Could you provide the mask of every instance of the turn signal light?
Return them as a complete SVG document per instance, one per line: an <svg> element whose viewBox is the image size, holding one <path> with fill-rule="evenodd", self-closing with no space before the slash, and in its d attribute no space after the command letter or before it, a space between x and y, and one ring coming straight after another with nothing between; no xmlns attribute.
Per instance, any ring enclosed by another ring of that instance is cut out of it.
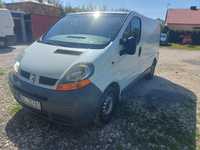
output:
<svg viewBox="0 0 200 150"><path fill-rule="evenodd" d="M91 83L91 81L89 80L81 80L81 81L70 83L62 84L58 84L58 85L56 89L58 91L67 91L80 89L85 87Z"/></svg>

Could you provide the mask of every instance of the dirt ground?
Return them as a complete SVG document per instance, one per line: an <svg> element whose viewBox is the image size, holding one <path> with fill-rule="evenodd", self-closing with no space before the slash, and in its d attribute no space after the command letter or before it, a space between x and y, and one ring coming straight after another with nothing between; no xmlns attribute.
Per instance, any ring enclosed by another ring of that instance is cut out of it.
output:
<svg viewBox="0 0 200 150"><path fill-rule="evenodd" d="M9 90L7 83L7 75L12 67L15 56L27 46L23 46L18 46L4 50L0 50L0 149L55 149L98 150L113 150L171 150L191 150L200 149L199 113L200 89L200 51L179 50L164 48L160 48L160 58L155 77L152 81L141 80L135 85L130 85L124 96L125 100L117 110L113 120L103 128L98 128L94 126L77 130L62 126L50 123L28 112L24 109L19 109Z"/></svg>

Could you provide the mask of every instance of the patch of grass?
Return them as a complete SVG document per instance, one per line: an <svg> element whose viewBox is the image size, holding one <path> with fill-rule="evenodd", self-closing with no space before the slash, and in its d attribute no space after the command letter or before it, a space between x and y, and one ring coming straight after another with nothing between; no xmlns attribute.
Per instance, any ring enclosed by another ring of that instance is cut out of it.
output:
<svg viewBox="0 0 200 150"><path fill-rule="evenodd" d="M4 120L0 118L0 123L4 122L2 121Z"/></svg>
<svg viewBox="0 0 200 150"><path fill-rule="evenodd" d="M153 104L155 103L150 103L142 102L142 98L141 101L137 103L135 102L128 104L126 104L121 107L122 110L119 110L120 114L120 118L125 118L127 122L127 126L125 127L127 130L127 139L130 139L130 143L133 145L137 145L138 149L167 149L174 150L186 148L186 149L195 150L195 133L196 135L194 123L188 124L186 122L190 121L190 117L193 115L194 106L188 104L187 107L183 105L183 102L181 102L182 105L174 107L165 107L168 105L162 105L164 106ZM180 119L180 116L185 116L183 120L189 120L185 122ZM192 114L188 117L187 113ZM192 127L187 128L189 124Z"/></svg>
<svg viewBox="0 0 200 150"><path fill-rule="evenodd" d="M123 146L120 144L119 143L116 147L116 150L123 150Z"/></svg>
<svg viewBox="0 0 200 150"><path fill-rule="evenodd" d="M172 43L167 47L174 49L178 49L191 50L195 50L195 51L199 50L200 52L200 45L184 45L180 44Z"/></svg>
<svg viewBox="0 0 200 150"><path fill-rule="evenodd" d="M1 68L0 69L0 76L1 76L5 75L6 71L5 69Z"/></svg>
<svg viewBox="0 0 200 150"><path fill-rule="evenodd" d="M16 114L16 113L22 109L22 106L20 104L16 103L12 105L11 104L9 111L10 115L12 115L12 116Z"/></svg>

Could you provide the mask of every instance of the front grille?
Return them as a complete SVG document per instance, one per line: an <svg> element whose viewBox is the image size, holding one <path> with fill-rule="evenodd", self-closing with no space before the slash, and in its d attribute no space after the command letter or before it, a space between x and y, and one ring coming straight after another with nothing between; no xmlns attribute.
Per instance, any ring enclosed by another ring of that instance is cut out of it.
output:
<svg viewBox="0 0 200 150"><path fill-rule="evenodd" d="M58 79L48 78L50 77L39 76L39 84L47 85L50 86L54 86L56 84L57 80ZM30 80L31 73L28 72L24 70L21 70L20 73L21 76L29 80Z"/></svg>
<svg viewBox="0 0 200 150"><path fill-rule="evenodd" d="M56 84L55 83L57 82L57 79L50 78L42 76L40 76L39 81L40 85L41 84L52 86Z"/></svg>
<svg viewBox="0 0 200 150"><path fill-rule="evenodd" d="M30 73L23 70L21 70L20 73L21 76L27 79L31 78L30 77Z"/></svg>

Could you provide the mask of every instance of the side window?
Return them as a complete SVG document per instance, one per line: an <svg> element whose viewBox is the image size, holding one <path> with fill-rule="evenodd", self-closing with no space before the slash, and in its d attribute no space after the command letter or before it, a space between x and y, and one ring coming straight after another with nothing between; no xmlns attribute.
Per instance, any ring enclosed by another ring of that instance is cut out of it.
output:
<svg viewBox="0 0 200 150"><path fill-rule="evenodd" d="M128 38L132 36L136 38L137 43L139 43L141 35L141 22L140 18L136 17L132 19L132 20L127 27L123 35L123 38Z"/></svg>
<svg viewBox="0 0 200 150"><path fill-rule="evenodd" d="M137 43L139 43L141 35L141 20L138 18L137 17L133 18L133 20L131 22L131 28L132 36L136 38Z"/></svg>

